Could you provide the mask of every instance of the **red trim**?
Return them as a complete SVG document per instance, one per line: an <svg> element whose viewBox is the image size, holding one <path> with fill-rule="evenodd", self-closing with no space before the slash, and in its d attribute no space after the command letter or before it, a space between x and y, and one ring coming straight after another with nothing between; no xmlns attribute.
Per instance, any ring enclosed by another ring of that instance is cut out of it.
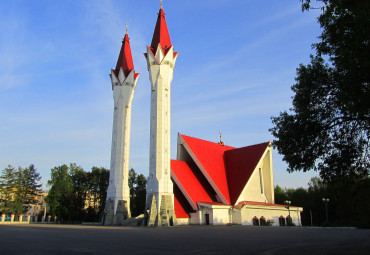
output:
<svg viewBox="0 0 370 255"><path fill-rule="evenodd" d="M118 78L119 71L122 66L122 68L124 73L126 77L127 77L130 72L134 69L134 66L132 58L131 49L130 45L129 40L128 34L126 33L122 42L122 44L119 56L117 62L116 67L114 71L115 74Z"/></svg>
<svg viewBox="0 0 370 255"><path fill-rule="evenodd" d="M154 31L152 40L151 45L151 49L154 55L158 48L159 43L160 44L163 50L164 55L166 55L171 46L172 46L167 26L165 16L165 14L162 8L161 8L158 14L158 16L155 29Z"/></svg>

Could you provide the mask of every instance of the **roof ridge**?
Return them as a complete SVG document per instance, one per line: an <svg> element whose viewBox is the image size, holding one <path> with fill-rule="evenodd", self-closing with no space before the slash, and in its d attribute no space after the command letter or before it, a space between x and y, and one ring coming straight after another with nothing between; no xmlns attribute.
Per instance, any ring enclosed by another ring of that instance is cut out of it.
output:
<svg viewBox="0 0 370 255"><path fill-rule="evenodd" d="M256 146L265 144L269 144L271 141L267 142L264 142L251 145L249 145L241 147L235 147L235 148L230 150L230 151L233 150L246 148Z"/></svg>
<svg viewBox="0 0 370 255"><path fill-rule="evenodd" d="M217 142L213 142L208 140L203 139L192 136L186 135L179 133L181 136L185 136L191 138L203 141L215 144L225 147L225 146L228 147L235 149L237 149L236 147L225 144L226 145L221 145Z"/></svg>

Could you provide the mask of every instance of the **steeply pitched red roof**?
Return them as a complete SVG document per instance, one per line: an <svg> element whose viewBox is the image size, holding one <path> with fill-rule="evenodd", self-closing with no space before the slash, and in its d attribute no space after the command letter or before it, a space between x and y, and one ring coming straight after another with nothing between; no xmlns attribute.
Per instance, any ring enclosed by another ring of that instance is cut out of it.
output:
<svg viewBox="0 0 370 255"><path fill-rule="evenodd" d="M174 206L175 214L177 218L189 218L189 213L193 211L191 207L182 193L179 189L175 183L174 186Z"/></svg>
<svg viewBox="0 0 370 255"><path fill-rule="evenodd" d="M227 205L235 205L236 202L261 158L269 145L269 142L238 148L211 142L196 138L179 134L184 142L187 150L189 151L191 157L194 162L188 162L176 160L171 160L171 166L173 178L180 187L180 192L185 192L184 196L190 199L189 204L195 205L200 202L207 203L218 203L217 198L212 194L217 193L225 198ZM202 172L195 163L196 160L203 170Z"/></svg>
<svg viewBox="0 0 370 255"><path fill-rule="evenodd" d="M162 8L160 8L157 19L156 26L154 31L152 40L151 44L151 48L154 56L156 52L159 44L160 44L162 48L165 55L168 51L171 46L172 46L166 22L165 15L165 14Z"/></svg>
<svg viewBox="0 0 370 255"><path fill-rule="evenodd" d="M214 202L216 197L212 196L213 191L211 190L209 185L206 180L201 174L194 163L176 160L171 160L171 174L173 179L175 183L182 191L186 193L185 197L189 197L191 201L189 201L193 206L197 207L197 202L199 201L208 202Z"/></svg>
<svg viewBox="0 0 370 255"><path fill-rule="evenodd" d="M127 77L130 72L130 71L134 69L134 66L131 51L128 34L126 33L122 42L122 44L119 56L117 62L116 67L114 71L117 77L121 66L122 68L124 73L126 77ZM136 78L139 74L137 73L136 72L134 78Z"/></svg>
<svg viewBox="0 0 370 255"><path fill-rule="evenodd" d="M224 198L228 204L230 204L230 200L228 184L227 179L227 174L224 162L224 152L235 148L228 146L223 146L219 144L195 138L183 135L180 134L183 139L203 168L206 173L214 184L213 187L219 191L219 192Z"/></svg>
<svg viewBox="0 0 370 255"><path fill-rule="evenodd" d="M256 167L264 152L269 144L269 142L265 142L267 143L263 143L226 151L224 156L227 173L227 177L231 204L235 204L237 200L244 188L251 175Z"/></svg>

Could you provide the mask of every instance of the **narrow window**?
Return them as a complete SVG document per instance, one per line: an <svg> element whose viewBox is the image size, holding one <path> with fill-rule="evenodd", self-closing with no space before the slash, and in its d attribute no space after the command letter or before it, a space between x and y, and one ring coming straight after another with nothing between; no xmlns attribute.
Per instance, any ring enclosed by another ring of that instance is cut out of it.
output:
<svg viewBox="0 0 370 255"><path fill-rule="evenodd" d="M263 183L263 179L262 168L259 168L260 183L261 190L261 194L264 194Z"/></svg>

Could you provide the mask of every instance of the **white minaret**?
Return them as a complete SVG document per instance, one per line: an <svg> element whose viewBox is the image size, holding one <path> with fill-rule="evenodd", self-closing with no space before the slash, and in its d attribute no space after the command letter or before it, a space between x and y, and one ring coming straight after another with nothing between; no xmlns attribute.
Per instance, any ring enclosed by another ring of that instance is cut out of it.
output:
<svg viewBox="0 0 370 255"><path fill-rule="evenodd" d="M173 52L173 49L167 27L164 12L161 5L151 45L147 47L147 53L144 54L146 58L151 86L151 101L150 124L150 147L149 178L147 188L147 199L146 208L148 213L147 218L147 225L153 225L157 226L168 225L173 225L175 220L174 207L174 203L173 184L171 180L170 140L171 126L170 128L171 84L173 77L173 72L178 52Z"/></svg>
<svg viewBox="0 0 370 255"><path fill-rule="evenodd" d="M106 213L102 224L109 225L117 225L130 216L130 192L128 184L129 170L130 133L131 121L131 109L134 92L139 74L135 73L126 25L126 33L122 45L115 70L111 70L110 78L111 78L114 102L114 111L112 136L111 159L109 184L107 192Z"/></svg>

